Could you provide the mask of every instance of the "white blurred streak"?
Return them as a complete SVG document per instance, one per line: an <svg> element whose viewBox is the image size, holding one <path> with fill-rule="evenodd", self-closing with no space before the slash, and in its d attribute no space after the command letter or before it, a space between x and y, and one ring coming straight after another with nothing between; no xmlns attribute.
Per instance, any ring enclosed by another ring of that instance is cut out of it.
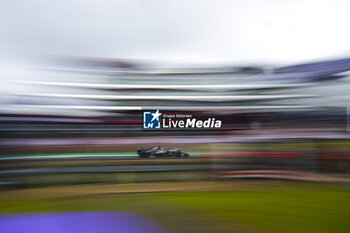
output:
<svg viewBox="0 0 350 233"><path fill-rule="evenodd" d="M313 85L311 84L301 83L279 84L241 84L205 85L177 85L175 84L167 85L149 84L151 85L143 84L130 84L96 83L82 83L60 82L54 82L32 81L23 81L19 83L22 83L44 85L62 86L71 87L84 87L88 88L109 89L168 89L191 90L234 90L257 89L265 89L278 88L299 87L303 87Z"/></svg>
<svg viewBox="0 0 350 233"><path fill-rule="evenodd" d="M253 100L279 99L288 98L297 98L316 97L313 95L245 95L247 96L241 95L217 95L213 96L207 95L203 96L193 95L178 95L180 96L174 95L88 95L68 94L64 94L52 93L54 94L46 93L22 93L22 95L26 96L51 97L73 98L90 99L118 100L170 100L193 101L198 101L219 102L230 101Z"/></svg>

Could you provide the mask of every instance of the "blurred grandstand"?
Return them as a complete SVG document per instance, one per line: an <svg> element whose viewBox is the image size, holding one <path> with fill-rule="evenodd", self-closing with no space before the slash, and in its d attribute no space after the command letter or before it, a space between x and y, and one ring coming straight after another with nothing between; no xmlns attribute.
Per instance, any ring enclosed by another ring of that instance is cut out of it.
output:
<svg viewBox="0 0 350 233"><path fill-rule="evenodd" d="M127 177L127 182L159 181L159 173L165 173L163 180L241 178L246 177L318 180L347 180L350 169L349 159L350 145L347 130L347 117L350 59L344 59L283 67L246 66L242 67L229 66L195 67L167 65L143 61L77 58L55 58L29 68L30 75L14 79L6 92L2 94L0 122L0 158L2 162L1 176L4 184L28 184L28 180L35 180L32 184L49 184L38 178L41 174L52 175L58 182L61 174L116 173L118 177ZM171 112L218 116L224 120L225 127L219 130L165 131L142 131L142 113L144 109L158 109ZM155 160L137 160L136 149L141 145L145 147L156 145L180 148L191 153L192 158L184 161L175 159ZM71 182L121 182L121 179L105 175L98 179L82 178Z"/></svg>

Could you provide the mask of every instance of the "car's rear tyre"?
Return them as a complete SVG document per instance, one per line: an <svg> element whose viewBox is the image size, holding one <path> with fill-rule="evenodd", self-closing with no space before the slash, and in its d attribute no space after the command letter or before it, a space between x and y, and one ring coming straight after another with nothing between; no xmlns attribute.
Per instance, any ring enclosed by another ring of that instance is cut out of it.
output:
<svg viewBox="0 0 350 233"><path fill-rule="evenodd" d="M189 158L189 154L188 153L184 153L183 156L185 158Z"/></svg>

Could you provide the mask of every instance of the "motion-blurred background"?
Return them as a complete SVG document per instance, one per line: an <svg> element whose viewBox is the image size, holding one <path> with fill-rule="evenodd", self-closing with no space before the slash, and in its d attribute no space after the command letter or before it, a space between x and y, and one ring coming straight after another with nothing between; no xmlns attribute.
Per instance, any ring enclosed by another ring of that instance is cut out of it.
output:
<svg viewBox="0 0 350 233"><path fill-rule="evenodd" d="M35 1L0 2L0 212L0 232L238 232L349 232L350 139L348 129L350 77L350 34L347 30L350 4L346 1L276 1L220 1ZM193 114L223 119L224 128L204 130L142 130L142 110L158 110L170 113ZM180 149L190 154L190 158L138 158L137 149L155 146Z"/></svg>

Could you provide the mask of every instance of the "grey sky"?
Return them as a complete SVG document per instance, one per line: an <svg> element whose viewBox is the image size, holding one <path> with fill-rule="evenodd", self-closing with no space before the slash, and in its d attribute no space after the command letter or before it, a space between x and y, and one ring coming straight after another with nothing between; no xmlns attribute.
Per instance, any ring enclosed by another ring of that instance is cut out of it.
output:
<svg viewBox="0 0 350 233"><path fill-rule="evenodd" d="M67 1L61 0L35 0L19 1L13 0L0 2L0 52L2 57L45 55L49 54L98 57L179 60L187 62L199 62L272 63L295 62L341 55L350 55L350 32L347 27L350 22L350 2L346 0L235 0L230 1L216 0L173 0L116 0L112 1L100 0Z"/></svg>

